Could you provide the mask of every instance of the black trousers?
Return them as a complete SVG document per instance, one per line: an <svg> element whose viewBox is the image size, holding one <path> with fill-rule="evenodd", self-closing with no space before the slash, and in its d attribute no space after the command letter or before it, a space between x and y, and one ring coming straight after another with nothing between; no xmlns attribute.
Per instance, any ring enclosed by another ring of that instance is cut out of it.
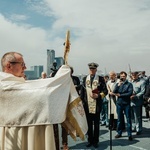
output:
<svg viewBox="0 0 150 150"><path fill-rule="evenodd" d="M99 132L100 128L99 124L100 118L100 113L96 114L88 114L90 113L86 114L87 118L88 128L88 142L94 144L92 143L96 144L95 143L97 144L99 141Z"/></svg>
<svg viewBox="0 0 150 150"><path fill-rule="evenodd" d="M63 144L68 145L68 137L67 139L68 135L68 131L66 131L66 129L62 126L61 125L62 129L62 145L65 145Z"/></svg>
<svg viewBox="0 0 150 150"><path fill-rule="evenodd" d="M60 150L59 139L59 133L58 124L53 124L54 134L55 140L56 150Z"/></svg>

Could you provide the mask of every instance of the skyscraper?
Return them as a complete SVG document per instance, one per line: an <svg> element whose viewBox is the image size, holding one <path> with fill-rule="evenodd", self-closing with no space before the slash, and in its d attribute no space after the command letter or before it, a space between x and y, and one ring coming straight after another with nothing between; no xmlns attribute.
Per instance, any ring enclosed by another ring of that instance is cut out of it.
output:
<svg viewBox="0 0 150 150"><path fill-rule="evenodd" d="M55 51L51 49L52 50L47 49L47 75L49 76L52 71L51 68L53 68L53 63L55 59Z"/></svg>
<svg viewBox="0 0 150 150"><path fill-rule="evenodd" d="M63 65L64 59L63 61L63 57L55 57L55 51L51 49L52 50L47 49L47 75L49 76L52 72L51 68L53 68L54 69L53 63L56 63L57 65L55 69L57 69L62 65Z"/></svg>

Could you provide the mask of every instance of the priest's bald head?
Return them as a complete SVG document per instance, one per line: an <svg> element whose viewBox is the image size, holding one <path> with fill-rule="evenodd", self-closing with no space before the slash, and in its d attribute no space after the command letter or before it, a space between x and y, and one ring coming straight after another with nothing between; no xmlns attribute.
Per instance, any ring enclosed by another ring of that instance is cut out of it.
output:
<svg viewBox="0 0 150 150"><path fill-rule="evenodd" d="M1 59L1 64L3 72L9 73L14 75L15 76L20 77L24 77L24 71L26 68L26 66L24 62L23 55L17 52L9 52L5 53Z"/></svg>

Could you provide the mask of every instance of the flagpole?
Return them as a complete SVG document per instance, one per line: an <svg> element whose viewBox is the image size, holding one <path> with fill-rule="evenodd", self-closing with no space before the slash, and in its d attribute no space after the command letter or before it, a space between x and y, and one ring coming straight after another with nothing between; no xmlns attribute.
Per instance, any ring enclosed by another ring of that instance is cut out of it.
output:
<svg viewBox="0 0 150 150"><path fill-rule="evenodd" d="M109 109L110 107L110 116L109 120L110 118L109 123L110 137L110 150L112 150L112 129L114 117L114 114L112 114L111 108L112 110L111 105L111 95L109 93L109 98L110 104ZM111 91L111 89L109 85L108 86L110 93Z"/></svg>

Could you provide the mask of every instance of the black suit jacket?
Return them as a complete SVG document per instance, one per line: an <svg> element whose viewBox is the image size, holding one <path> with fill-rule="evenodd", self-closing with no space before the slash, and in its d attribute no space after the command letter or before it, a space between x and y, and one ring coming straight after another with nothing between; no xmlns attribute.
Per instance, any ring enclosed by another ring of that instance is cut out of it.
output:
<svg viewBox="0 0 150 150"><path fill-rule="evenodd" d="M77 93L80 94L80 81L78 77L76 76L71 76L71 77L76 88Z"/></svg>

